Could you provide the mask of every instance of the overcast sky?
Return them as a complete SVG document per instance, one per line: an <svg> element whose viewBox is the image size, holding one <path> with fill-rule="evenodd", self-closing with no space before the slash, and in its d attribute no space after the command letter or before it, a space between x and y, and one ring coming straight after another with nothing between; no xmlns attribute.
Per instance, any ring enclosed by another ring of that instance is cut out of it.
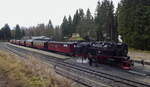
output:
<svg viewBox="0 0 150 87"><path fill-rule="evenodd" d="M13 27L17 24L19 24L21 26L27 26L25 27L33 26L38 24L43 23L47 24L50 18L54 26L55 25L60 25L62 21L64 16L66 15L66 16L70 15L73 16L73 15L78 8L83 8L85 12L88 9L86 8L90 8L91 12L94 13L95 11L96 5L97 7L97 1L99 0L0 0L0 28L6 23L7 23L12 27ZM117 6L117 3L121 0L111 0L114 2L115 6Z"/></svg>

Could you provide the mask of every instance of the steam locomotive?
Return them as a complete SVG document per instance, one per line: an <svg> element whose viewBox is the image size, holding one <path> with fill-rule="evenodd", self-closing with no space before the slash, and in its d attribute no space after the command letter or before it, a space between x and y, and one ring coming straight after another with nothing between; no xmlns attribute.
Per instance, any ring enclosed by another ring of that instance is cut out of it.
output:
<svg viewBox="0 0 150 87"><path fill-rule="evenodd" d="M72 56L77 57L88 58L90 66L93 63L101 63L115 65L127 70L132 69L133 63L129 56L127 56L128 52L128 48L127 44L123 43L107 42L60 42L56 41L38 40L10 40L10 44L11 43L18 45L22 45L23 46L35 48L45 50L62 53Z"/></svg>

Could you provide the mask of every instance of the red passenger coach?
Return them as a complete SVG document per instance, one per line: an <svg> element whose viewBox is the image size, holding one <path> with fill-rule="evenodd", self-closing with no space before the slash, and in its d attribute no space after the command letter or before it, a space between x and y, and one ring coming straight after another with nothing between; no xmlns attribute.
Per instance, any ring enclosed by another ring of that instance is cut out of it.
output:
<svg viewBox="0 0 150 87"><path fill-rule="evenodd" d="M20 45L25 46L26 44L25 40L21 40L20 43Z"/></svg>
<svg viewBox="0 0 150 87"><path fill-rule="evenodd" d="M13 40L8 41L11 43L13 43Z"/></svg>
<svg viewBox="0 0 150 87"><path fill-rule="evenodd" d="M11 43L15 44L16 42L16 40L12 40Z"/></svg>
<svg viewBox="0 0 150 87"><path fill-rule="evenodd" d="M20 45L20 40L16 40L15 43L16 45Z"/></svg>
<svg viewBox="0 0 150 87"><path fill-rule="evenodd" d="M75 43L73 42L48 42L48 50L51 50L52 51L64 53L72 56L74 55L75 50L74 46L75 48Z"/></svg>
<svg viewBox="0 0 150 87"><path fill-rule="evenodd" d="M28 47L33 47L33 40L26 40L25 45Z"/></svg>
<svg viewBox="0 0 150 87"><path fill-rule="evenodd" d="M33 47L41 49L46 49L47 47L47 42L45 41L34 40L33 43Z"/></svg>

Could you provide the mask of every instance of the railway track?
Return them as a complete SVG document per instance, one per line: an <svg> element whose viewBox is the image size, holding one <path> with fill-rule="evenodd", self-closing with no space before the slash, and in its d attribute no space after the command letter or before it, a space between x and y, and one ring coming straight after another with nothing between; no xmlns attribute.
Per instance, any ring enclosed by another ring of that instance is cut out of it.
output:
<svg viewBox="0 0 150 87"><path fill-rule="evenodd" d="M86 67L81 66L72 64L67 62L62 62L64 61L57 58L49 58L49 56L41 54L40 54L45 60L50 62L51 63L56 67L53 68L57 71L55 72L64 76L72 79L76 81L89 87L109 87L107 86L114 87L150 87L150 84L142 82L137 81L130 79L128 79L121 77L113 75L98 71L93 70ZM8 45L8 48L7 49L12 52L18 55L19 56L24 57L23 53L21 53L23 49L15 47ZM19 52L16 50L20 50ZM23 52L25 53L25 49Z"/></svg>
<svg viewBox="0 0 150 87"><path fill-rule="evenodd" d="M135 81L133 80L120 77L105 73L92 70L91 69L79 66L75 66L70 64L63 63L63 64L56 65L56 70L58 66L59 67L66 68L66 70L73 70L74 72L79 71L77 72L81 72L85 75L87 75L91 78L93 78L99 81L101 81L102 79L103 83L109 84L111 86L118 87L116 86L121 87L119 86L124 87L122 86L127 87L150 87L150 84L149 84L142 82ZM115 84L117 85L114 85Z"/></svg>

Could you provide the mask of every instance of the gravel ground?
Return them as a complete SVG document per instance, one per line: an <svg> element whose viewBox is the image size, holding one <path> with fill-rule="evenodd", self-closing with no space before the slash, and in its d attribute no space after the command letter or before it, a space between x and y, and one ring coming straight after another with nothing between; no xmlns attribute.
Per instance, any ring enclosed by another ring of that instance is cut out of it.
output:
<svg viewBox="0 0 150 87"><path fill-rule="evenodd" d="M4 80L4 76L0 75L0 87L8 87L6 85L7 83L8 82Z"/></svg>
<svg viewBox="0 0 150 87"><path fill-rule="evenodd" d="M94 69L97 71L99 71L107 73L112 73L110 74L118 76L123 77L121 76L134 80L132 79L139 81L143 81L149 83L150 83L150 77L141 76L134 73L132 73L128 71L124 70L114 67L112 67L108 65L99 64L98 67L96 67L92 66L92 67L87 64L89 63L79 63L75 62L78 60L74 59L70 59L65 61L68 62L79 65L89 68ZM132 70L136 72L136 71L141 73L150 74L150 72L146 72L148 73L145 72L150 70L150 66L148 69L145 65L144 69L141 65L142 64L138 64L139 65L136 65L135 70Z"/></svg>

